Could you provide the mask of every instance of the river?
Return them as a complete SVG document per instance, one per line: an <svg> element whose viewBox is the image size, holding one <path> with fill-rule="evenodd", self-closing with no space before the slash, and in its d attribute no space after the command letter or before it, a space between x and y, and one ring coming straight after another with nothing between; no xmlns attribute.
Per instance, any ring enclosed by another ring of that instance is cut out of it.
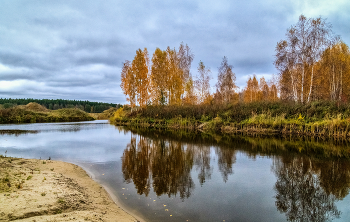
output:
<svg viewBox="0 0 350 222"><path fill-rule="evenodd" d="M181 131L164 131L144 129L131 129L112 126L106 120L84 122L64 123L6 124L0 125L0 155L16 157L59 160L76 164L84 168L116 198L119 204L128 211L148 221L350 221L350 198L348 194L350 185L350 145L345 141L336 141L302 138L273 138L234 136Z"/></svg>

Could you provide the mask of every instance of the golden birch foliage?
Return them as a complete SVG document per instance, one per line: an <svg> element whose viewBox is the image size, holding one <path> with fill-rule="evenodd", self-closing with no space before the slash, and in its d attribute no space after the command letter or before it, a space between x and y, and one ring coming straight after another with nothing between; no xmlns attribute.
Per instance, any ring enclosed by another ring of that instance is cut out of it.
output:
<svg viewBox="0 0 350 222"><path fill-rule="evenodd" d="M259 97L258 99L259 89L259 84L257 79L255 75L254 74L252 81L253 98L253 101L258 101Z"/></svg>
<svg viewBox="0 0 350 222"><path fill-rule="evenodd" d="M182 69L180 69L179 62L176 51L175 49L171 50L169 46L166 51L167 52L168 68L168 75L166 78L166 83L168 91L168 101L169 105L181 105L181 98L184 92L184 86L183 79L184 81L183 75L184 73Z"/></svg>
<svg viewBox="0 0 350 222"><path fill-rule="evenodd" d="M185 86L185 95L183 99L183 104L188 105L193 105L197 104L197 97L194 88L194 83L191 76L190 76Z"/></svg>
<svg viewBox="0 0 350 222"><path fill-rule="evenodd" d="M221 93L217 87L216 91L213 96L213 103L219 105L223 104L224 103L222 94Z"/></svg>
<svg viewBox="0 0 350 222"><path fill-rule="evenodd" d="M259 84L257 80L255 74L252 79L250 76L247 82L247 85L244 91L244 102L254 102L259 100Z"/></svg>
<svg viewBox="0 0 350 222"><path fill-rule="evenodd" d="M277 87L274 83L270 86L269 95L269 101L277 101L278 99L278 91Z"/></svg>
<svg viewBox="0 0 350 222"><path fill-rule="evenodd" d="M269 87L269 101L275 101L279 100L278 94L279 90L279 83L278 76L277 78L274 74L271 79L270 79L268 83Z"/></svg>
<svg viewBox="0 0 350 222"><path fill-rule="evenodd" d="M136 93L135 76L132 70L131 63L130 61L126 60L123 64L123 66L121 74L121 85L120 85L124 93L127 97L127 101L131 102L130 103L131 108L135 107L136 101Z"/></svg>
<svg viewBox="0 0 350 222"><path fill-rule="evenodd" d="M315 67L322 53L327 48L332 38L331 33L331 27L323 18L306 18L305 16L301 15L298 22L289 29L286 34L287 39L277 43L276 50L276 55L275 66L280 72L281 93L283 98L290 98L297 102L307 103L317 99L317 95L315 81L320 78L321 72L316 72Z"/></svg>
<svg viewBox="0 0 350 222"><path fill-rule="evenodd" d="M210 94L211 93L207 94L203 102L203 104L209 105L212 104L214 99L212 95ZM238 102L238 97L237 99ZM236 95L238 96L238 94Z"/></svg>
<svg viewBox="0 0 350 222"><path fill-rule="evenodd" d="M170 81L167 79L169 76L168 67L167 52L157 48L154 53L152 58L151 79L152 85L151 89L151 93L153 98L153 104L159 104L161 100L163 95L166 97L167 95L167 83Z"/></svg>
<svg viewBox="0 0 350 222"><path fill-rule="evenodd" d="M269 100L269 87L264 77L262 77L260 78L259 87L259 91L260 89L259 96L259 100L265 100L265 101Z"/></svg>
<svg viewBox="0 0 350 222"><path fill-rule="evenodd" d="M260 77L260 82L258 82L255 75L254 74L253 78L250 77L247 82L247 86L245 88L243 92L243 101L246 103L260 101L276 101L279 99L278 96L278 92L277 81L273 75L273 78L267 83L264 77Z"/></svg>
<svg viewBox="0 0 350 222"><path fill-rule="evenodd" d="M149 98L149 93L148 91L149 87L148 68L146 60L148 56L147 50L142 51L141 49L138 49L135 56L133 61L132 62L132 70L135 76L135 89L137 96L137 100L138 104L142 107L146 106Z"/></svg>
<svg viewBox="0 0 350 222"><path fill-rule="evenodd" d="M252 102L253 100L253 94L252 79L250 76L249 79L248 79L246 88L244 90L244 94L243 101L246 103Z"/></svg>
<svg viewBox="0 0 350 222"><path fill-rule="evenodd" d="M326 91L321 94L324 99L329 99L333 101L340 101L349 99L350 81L350 55L349 48L346 44L342 42L338 42L324 51L321 57L319 64L319 71L322 72L322 81L318 83L322 86L321 90Z"/></svg>

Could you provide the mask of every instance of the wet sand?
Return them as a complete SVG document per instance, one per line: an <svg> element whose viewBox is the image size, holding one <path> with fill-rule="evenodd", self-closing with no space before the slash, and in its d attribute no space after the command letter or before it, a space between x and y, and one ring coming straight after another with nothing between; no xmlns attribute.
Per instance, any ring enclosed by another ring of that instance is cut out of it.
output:
<svg viewBox="0 0 350 222"><path fill-rule="evenodd" d="M26 221L30 222L49 221L111 221L132 222L140 220L125 211L116 204L102 186L90 178L90 176L81 168L73 164L59 161L45 160L27 159L4 157L0 157L0 221Z"/></svg>

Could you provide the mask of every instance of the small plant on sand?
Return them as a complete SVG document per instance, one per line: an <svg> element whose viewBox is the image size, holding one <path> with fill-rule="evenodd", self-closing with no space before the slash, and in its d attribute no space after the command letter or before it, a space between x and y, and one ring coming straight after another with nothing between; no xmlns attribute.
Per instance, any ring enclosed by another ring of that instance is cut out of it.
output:
<svg viewBox="0 0 350 222"><path fill-rule="evenodd" d="M46 161L43 161L43 164L46 164Z"/></svg>
<svg viewBox="0 0 350 222"><path fill-rule="evenodd" d="M46 193L44 192L40 194L42 195L40 196L46 196Z"/></svg>
<svg viewBox="0 0 350 222"><path fill-rule="evenodd" d="M16 188L19 189L23 188L23 183L21 182L17 184L16 183Z"/></svg>
<svg viewBox="0 0 350 222"><path fill-rule="evenodd" d="M58 203L62 204L66 202L65 201L63 198L59 198L58 201Z"/></svg>
<svg viewBox="0 0 350 222"><path fill-rule="evenodd" d="M31 175L27 177L27 180L30 180L33 176L32 177Z"/></svg>

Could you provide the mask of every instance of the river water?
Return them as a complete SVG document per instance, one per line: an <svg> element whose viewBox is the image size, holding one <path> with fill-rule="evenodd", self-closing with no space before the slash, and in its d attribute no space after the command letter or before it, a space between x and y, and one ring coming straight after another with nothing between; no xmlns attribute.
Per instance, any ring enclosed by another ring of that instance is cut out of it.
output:
<svg viewBox="0 0 350 222"><path fill-rule="evenodd" d="M106 187L124 208L147 221L350 221L350 198L348 194L350 185L350 146L344 141L332 141L319 138L272 138L233 136L180 131L164 131L144 129L130 129L109 125L107 121L89 121L91 122L19 124L0 125L0 154L15 157L60 160L77 164L92 174L94 179Z"/></svg>

